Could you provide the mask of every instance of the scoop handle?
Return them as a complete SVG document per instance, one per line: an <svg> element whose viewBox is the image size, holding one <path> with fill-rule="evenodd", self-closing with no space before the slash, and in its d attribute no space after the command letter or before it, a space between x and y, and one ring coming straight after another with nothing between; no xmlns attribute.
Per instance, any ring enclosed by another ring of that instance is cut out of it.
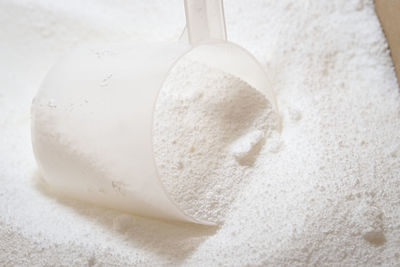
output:
<svg viewBox="0 0 400 267"><path fill-rule="evenodd" d="M215 41L223 42L227 40L225 22L223 4L223 0L184 0L186 20L187 27L190 45L191 43L193 45L206 42Z"/></svg>

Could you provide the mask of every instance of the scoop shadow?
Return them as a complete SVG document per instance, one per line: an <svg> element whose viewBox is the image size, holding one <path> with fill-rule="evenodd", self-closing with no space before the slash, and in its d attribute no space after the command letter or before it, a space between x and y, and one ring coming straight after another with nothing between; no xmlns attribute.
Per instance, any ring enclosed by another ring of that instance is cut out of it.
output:
<svg viewBox="0 0 400 267"><path fill-rule="evenodd" d="M110 231L123 241L129 244L133 247L139 247L157 254L176 263L184 261L199 246L210 236L214 235L219 228L215 226L208 226L186 223L160 220L142 217L118 211L100 207L56 195L42 178L40 172L37 170L34 175L33 180L34 187L46 197L54 199L60 204L71 209L78 215L95 222L108 231Z"/></svg>

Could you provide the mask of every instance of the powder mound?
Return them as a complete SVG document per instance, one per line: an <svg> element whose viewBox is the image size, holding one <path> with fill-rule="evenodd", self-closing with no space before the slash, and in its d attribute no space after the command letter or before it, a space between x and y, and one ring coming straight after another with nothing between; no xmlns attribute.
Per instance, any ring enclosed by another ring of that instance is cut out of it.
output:
<svg viewBox="0 0 400 267"><path fill-rule="evenodd" d="M257 158L260 151L271 135L275 135L279 128L279 116L273 109L271 103L258 91L245 82L234 76L184 57L173 69L164 84L156 104L154 124L154 147L156 163L160 173L161 180L170 196L185 213L195 218L221 224L226 213L239 190L249 178L248 174Z"/></svg>

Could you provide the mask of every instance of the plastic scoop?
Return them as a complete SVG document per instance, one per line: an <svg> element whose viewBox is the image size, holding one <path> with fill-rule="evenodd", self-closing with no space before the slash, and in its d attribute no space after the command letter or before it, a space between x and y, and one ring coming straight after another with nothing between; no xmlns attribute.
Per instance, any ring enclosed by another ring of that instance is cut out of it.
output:
<svg viewBox="0 0 400 267"><path fill-rule="evenodd" d="M188 33L190 44L184 42L132 44L101 44L79 47L63 58L50 70L32 104L32 140L34 152L45 181L59 194L139 215L206 224L212 223L187 216L171 199L160 181L153 154L152 128L153 122L153 113L158 94L170 70L178 60L184 56L189 56L203 63L239 77L258 90L264 93L267 99L276 107L273 93L270 89L268 80L261 66L246 50L226 41L226 37L222 1L214 0L186 0L185 5Z"/></svg>

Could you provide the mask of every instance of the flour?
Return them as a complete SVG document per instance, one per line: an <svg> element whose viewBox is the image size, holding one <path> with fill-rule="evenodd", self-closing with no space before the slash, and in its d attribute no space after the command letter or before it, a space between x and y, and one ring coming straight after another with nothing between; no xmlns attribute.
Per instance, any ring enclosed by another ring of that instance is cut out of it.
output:
<svg viewBox="0 0 400 267"><path fill-rule="evenodd" d="M226 213L238 192L247 183L250 178L248 174L251 163L255 161L262 145L271 134L279 130L279 117L273 109L271 103L258 91L236 77L206 66L192 60L184 58L174 67L164 84L157 101L154 118L154 151L162 182L172 198L185 213L195 218L217 223L222 222Z"/></svg>
<svg viewBox="0 0 400 267"><path fill-rule="evenodd" d="M0 219L0 265L7 266L229 266L398 266L400 259L400 103L399 90L386 42L375 13L372 0L292 1L257 0L252 1L224 0L229 40L249 50L260 62L271 80L271 85L275 92L282 121L282 130L278 133L249 128L226 144L226 154L232 164L245 171L240 182L242 186L223 216L213 216L225 222L216 228L152 220L55 197L42 181L32 154L29 123L31 101L48 69L74 44L89 41L178 40L185 22L182 0L161 1L102 1L0 0ZM187 165L183 162L175 167L186 171Z"/></svg>

